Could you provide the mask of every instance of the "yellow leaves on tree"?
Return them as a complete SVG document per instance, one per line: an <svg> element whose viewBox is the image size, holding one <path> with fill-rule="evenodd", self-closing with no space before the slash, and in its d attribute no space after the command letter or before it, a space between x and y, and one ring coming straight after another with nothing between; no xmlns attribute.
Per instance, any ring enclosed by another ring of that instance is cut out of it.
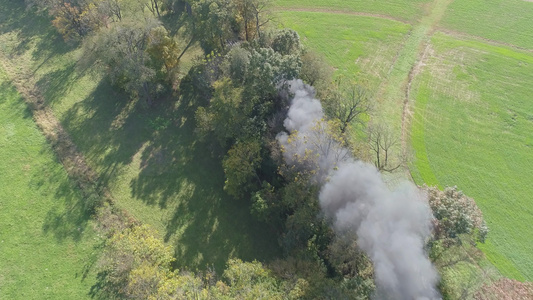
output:
<svg viewBox="0 0 533 300"><path fill-rule="evenodd" d="M104 24L103 19L101 17L95 4L91 3L83 7L74 6L67 2L63 2L53 13L55 17L52 23L65 40L75 40L88 34L89 32L97 29Z"/></svg>
<svg viewBox="0 0 533 300"><path fill-rule="evenodd" d="M167 74L172 74L176 71L179 64L179 49L177 41L174 38L170 37L166 29L162 25L152 29L148 37L149 46L147 50L153 60L157 62L161 65L165 67Z"/></svg>

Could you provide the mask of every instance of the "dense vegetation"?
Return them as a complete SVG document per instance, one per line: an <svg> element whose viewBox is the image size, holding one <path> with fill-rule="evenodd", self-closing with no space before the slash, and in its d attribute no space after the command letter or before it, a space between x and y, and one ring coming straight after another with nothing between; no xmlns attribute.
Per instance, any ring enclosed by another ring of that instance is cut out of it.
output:
<svg viewBox="0 0 533 300"><path fill-rule="evenodd" d="M89 295L96 298L157 299L319 299L367 299L375 292L372 263L355 242L338 237L319 210L318 188L311 179L314 173L285 164L276 136L282 129L291 96L287 91L288 81L299 78L316 87L327 115L324 130L357 157L372 163L383 173L402 170L410 156L397 126L386 123L398 108L384 109L389 103L381 98L401 95L400 88L383 86L382 79L392 85L403 80L402 73L416 55L403 49L417 48L443 11L439 5L419 28L403 22L417 22L427 0L406 5L401 1L391 1L391 6L316 2L317 10L327 4L344 12L360 6L372 16L334 16L338 32L325 38L332 20L330 15L298 11L298 1L280 1L279 5L296 10L279 13L284 24L297 30L276 28L267 0L130 0L43 1L25 1L29 9L20 4L2 3L13 10L1 13L3 40L2 58L15 66L9 75L16 81L30 72L35 81L27 82L43 92L44 106L52 110L99 178L94 184L101 197L77 206L80 220L63 220L69 225L82 221L85 230L78 239L87 239L96 234L103 239L103 248L95 251L84 286L92 285ZM476 245L485 242L488 230L474 201L455 189L428 188L429 204L434 214L434 235L425 242L427 252L444 276L439 287L444 297L457 298L478 288L478 281L458 289L451 273L485 263ZM428 180L419 160L422 151L415 152L415 181L443 186L457 183ZM351 48L342 55L328 49L336 40L345 40L336 46ZM386 12L395 18L376 19ZM13 21L18 15L30 25ZM333 78L331 65L339 69ZM416 85L414 91L423 92L423 87ZM415 150L421 149L414 135ZM45 42L53 37L55 45Z"/></svg>

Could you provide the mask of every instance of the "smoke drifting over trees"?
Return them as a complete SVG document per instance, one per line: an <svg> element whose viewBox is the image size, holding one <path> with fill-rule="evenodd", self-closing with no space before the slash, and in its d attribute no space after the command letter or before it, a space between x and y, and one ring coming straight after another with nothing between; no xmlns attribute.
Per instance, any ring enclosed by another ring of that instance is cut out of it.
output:
<svg viewBox="0 0 533 300"><path fill-rule="evenodd" d="M319 197L320 205L325 216L333 221L333 226L338 235L347 238L357 236L357 243L373 261L377 288L377 297L381 299L435 299L439 297L436 287L438 276L424 250L424 241L430 235L432 214L422 193L413 185L407 182L392 191L384 183L379 172L374 166L354 159L344 147L328 132L320 101L314 98L314 89L298 80L290 82L290 92L294 95L284 125L290 134L280 133L277 138L284 150L283 156L287 164L314 174L313 180L321 186Z"/></svg>

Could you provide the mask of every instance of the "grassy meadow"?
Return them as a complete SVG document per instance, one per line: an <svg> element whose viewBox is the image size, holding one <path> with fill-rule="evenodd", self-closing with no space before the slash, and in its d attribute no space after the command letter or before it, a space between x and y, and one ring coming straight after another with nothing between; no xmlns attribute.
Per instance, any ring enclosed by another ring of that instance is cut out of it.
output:
<svg viewBox="0 0 533 300"><path fill-rule="evenodd" d="M469 0L467 1L453 1L449 6L446 15L441 24L443 28L457 31L473 35L503 43L508 43L522 48L533 49L533 36L530 29L533 28L533 3L529 1L519 0Z"/></svg>
<svg viewBox="0 0 533 300"><path fill-rule="evenodd" d="M176 102L175 97L168 95L149 108L145 103L133 100L109 85L107 78L102 78L99 71L93 68L81 69L77 63L81 54L77 45L67 45L50 25L50 20L25 10L23 3L0 0L0 6L7 8L0 11L0 48L17 68L32 73L37 85L44 95L46 103L53 111L87 160L88 164L100 175L100 183L109 189L118 206L124 208L139 220L154 227L164 240L176 248L176 267L187 267L193 270L212 266L221 271L229 257L236 257L246 260L265 260L279 253L275 232L269 232L266 225L256 221L250 214L247 198L236 202L223 191L224 176L220 160L221 151L195 139L194 111L189 107L190 99L183 97ZM186 60L192 60L196 53L192 52Z"/></svg>
<svg viewBox="0 0 533 300"><path fill-rule="evenodd" d="M91 286L95 283L95 277L93 264L98 256L100 241L93 229L93 224L82 208L81 201L85 201L70 180L43 136L33 121L31 113L24 102L10 84L4 71L0 69L0 161L0 185L1 189L0 202L0 299L88 299Z"/></svg>
<svg viewBox="0 0 533 300"><path fill-rule="evenodd" d="M193 96L183 91L180 96L167 94L150 107L113 88L95 67L80 68L80 45L66 43L50 24L50 20L26 9L21 1L0 0L0 51L14 68L0 72L0 156L4 162L0 167L0 298L13 299L84 299L94 282L94 270L90 267L97 257L99 243L88 216L81 212L77 203L83 201L33 122L23 102L8 81L17 79L18 73L31 73L46 102L100 178L99 184L106 186L119 207L124 208L139 220L156 228L164 240L175 248L176 266L200 269L213 266L220 272L230 257L265 261L279 254L276 234L250 216L248 199L236 201L223 192L224 176L220 162L222 153L213 143L198 141L195 133ZM306 47L322 54L337 73L366 85L376 97L377 105L373 118L386 121L401 132L404 100L409 104L412 123L407 135L415 156L409 170L416 184L455 185L475 199L485 215L490 231L487 243L479 245L489 260L504 275L515 279L533 281L533 202L529 200L533 191L533 132L533 85L533 3L520 0L441 0L332 1L275 0L275 22L297 31ZM473 265L455 268L449 276L460 284ZM184 57L182 64L188 66L198 52L193 51Z"/></svg>
<svg viewBox="0 0 533 300"><path fill-rule="evenodd" d="M371 89L376 91L379 86L388 76L398 53L401 49L407 33L412 29L410 25L391 20L365 16L314 12L287 11L277 13L281 26L291 28L297 31L305 46L315 51L322 54L330 65L335 68L337 74L353 79L357 78Z"/></svg>
<svg viewBox="0 0 533 300"><path fill-rule="evenodd" d="M413 1L399 0L371 1L365 0L352 0L348 1L338 0L315 0L311 1L305 0L275 0L274 2L277 9L282 10L290 9L303 10L337 11L352 12L356 12L372 14L379 14L401 20L414 22L422 16L428 5L432 1L426 0L411 0Z"/></svg>
<svg viewBox="0 0 533 300"><path fill-rule="evenodd" d="M415 167L411 169L416 182L442 186L455 185L474 198L482 210L491 231L487 243L481 246L489 259L507 276L522 280L533 280L533 263L530 256L533 243L531 228L533 221L533 204L530 200L533 163L533 137L531 130L533 123L533 104L529 98L533 93L533 55L506 47L493 46L470 40L459 40L443 34L436 34L431 41L433 53L423 70L414 83L416 101L412 143L416 154Z"/></svg>

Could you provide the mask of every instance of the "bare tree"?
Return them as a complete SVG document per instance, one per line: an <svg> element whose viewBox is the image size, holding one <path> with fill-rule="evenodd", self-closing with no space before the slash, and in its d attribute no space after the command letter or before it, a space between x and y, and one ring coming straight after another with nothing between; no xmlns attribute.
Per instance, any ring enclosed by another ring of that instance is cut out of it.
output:
<svg viewBox="0 0 533 300"><path fill-rule="evenodd" d="M242 21L244 28L245 40L249 41L255 38L255 34L257 34L257 37L261 38L261 34L260 29L272 19L270 17L266 16L266 12L272 0L235 0L237 11Z"/></svg>
<svg viewBox="0 0 533 300"><path fill-rule="evenodd" d="M261 38L261 30L259 30L271 20L270 16L265 17L267 8L271 5L271 0L259 0L257 1L251 1L251 6L253 9L253 14L255 19L258 38Z"/></svg>
<svg viewBox="0 0 533 300"><path fill-rule="evenodd" d="M363 123L360 116L367 113L370 109L369 93L365 88L357 84L352 84L348 87L343 88L340 81L336 81L333 85L326 97L325 107L326 109L326 113L331 117L339 121L339 129L342 135L345 133L349 125L353 122Z"/></svg>
<svg viewBox="0 0 533 300"><path fill-rule="evenodd" d="M98 4L98 8L103 12L109 15L114 18L115 17L116 17L118 21L122 21L122 12L121 5L119 0L104 0Z"/></svg>
<svg viewBox="0 0 533 300"><path fill-rule="evenodd" d="M367 129L368 143L370 148L375 155L375 159L374 164L380 171L393 172L405 163L408 156L401 152L398 159L392 159L392 152L398 147L396 147L399 142L399 138L394 134L390 128L382 124L370 124Z"/></svg>

